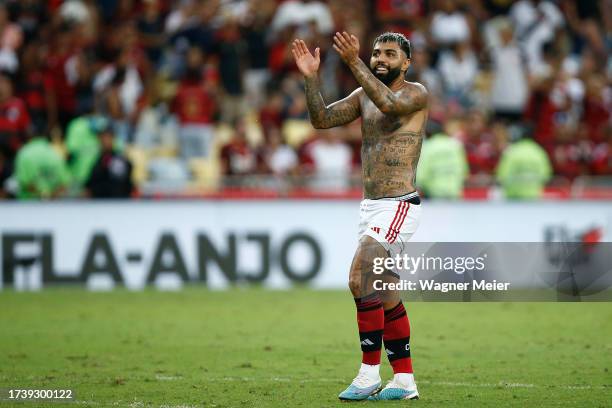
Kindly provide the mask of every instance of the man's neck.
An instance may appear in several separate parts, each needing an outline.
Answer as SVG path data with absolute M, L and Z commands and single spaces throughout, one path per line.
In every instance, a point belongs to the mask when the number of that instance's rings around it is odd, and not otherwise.
M 388 86 L 392 91 L 396 91 L 402 88 L 403 87 L 405 82 L 403 78 L 403 75 L 400 75 L 390 83 Z

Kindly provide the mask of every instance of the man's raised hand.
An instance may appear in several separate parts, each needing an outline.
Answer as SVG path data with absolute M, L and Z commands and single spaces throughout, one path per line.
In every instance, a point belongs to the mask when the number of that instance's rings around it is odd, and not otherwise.
M 341 58 L 346 64 L 350 64 L 354 62 L 359 59 L 359 49 L 360 47 L 359 42 L 356 36 L 345 32 L 340 33 L 336 32 L 334 36 L 334 43 L 333 48 L 339 53 Z
M 292 53 L 296 62 L 296 64 L 302 74 L 306 77 L 310 77 L 316 75 L 320 64 L 320 50 L 317 46 L 315 50 L 315 55 L 313 56 L 308 49 L 304 41 L 299 39 L 295 39 L 292 44 Z

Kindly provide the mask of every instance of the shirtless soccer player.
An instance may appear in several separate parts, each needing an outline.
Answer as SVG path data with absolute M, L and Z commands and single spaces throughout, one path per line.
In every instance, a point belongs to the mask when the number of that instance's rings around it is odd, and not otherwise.
M 362 356 L 361 368 L 350 386 L 339 395 L 340 400 L 376 400 L 417 399 L 419 394 L 414 380 L 410 350 L 410 327 L 408 318 L 398 292 L 375 291 L 373 281 L 393 282 L 398 280 L 397 271 L 387 271 L 382 275 L 373 275 L 374 258 L 394 257 L 399 254 L 418 226 L 421 210 L 420 200 L 414 186 L 415 173 L 421 149 L 423 133 L 427 118 L 427 91 L 421 84 L 404 81 L 404 76 L 410 64 L 410 43 L 402 34 L 386 32 L 375 39 L 369 67 L 359 57 L 359 43 L 356 37 L 343 32 L 335 34 L 333 47 L 351 70 L 360 87 L 345 98 L 329 105 L 325 104 L 321 94 L 317 73 L 320 63 L 320 49 L 316 47 L 313 57 L 303 40 L 295 39 L 292 50 L 298 68 L 305 77 L 305 89 L 311 122 L 318 129 L 344 125 L 362 117 L 362 170 L 364 198 L 360 206 L 359 244 L 352 262 L 349 278 L 349 287 L 355 299 Z M 394 372 L 394 378 L 381 390 L 380 364 L 382 343 Z

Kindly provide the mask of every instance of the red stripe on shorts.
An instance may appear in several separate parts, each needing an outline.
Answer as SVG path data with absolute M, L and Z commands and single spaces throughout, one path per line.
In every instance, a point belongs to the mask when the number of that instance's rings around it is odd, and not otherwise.
M 402 214 L 401 218 L 398 223 L 398 225 L 395 230 L 393 235 L 389 241 L 391 243 L 395 242 L 396 239 L 403 224 L 407 214 L 409 210 L 410 204 L 406 202 L 405 210 Z
M 386 235 L 385 238 L 387 241 L 391 237 L 392 233 L 393 230 L 397 220 L 400 215 L 405 204 L 405 202 L 401 201 L 399 202 L 395 215 Z

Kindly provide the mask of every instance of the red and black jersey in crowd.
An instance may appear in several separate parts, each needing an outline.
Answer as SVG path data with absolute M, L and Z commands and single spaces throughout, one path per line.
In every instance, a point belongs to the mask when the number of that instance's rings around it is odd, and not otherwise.
M 280 130 L 282 128 L 283 118 L 282 112 L 280 110 L 271 108 L 271 107 L 264 106 L 259 113 L 259 117 L 260 125 L 263 131 L 266 142 L 269 137 L 270 129 L 274 128 Z
M 550 153 L 555 143 L 555 124 L 554 117 L 558 110 L 547 92 L 536 91 L 531 95 L 526 108 L 524 117 L 527 121 L 532 123 L 534 126 L 533 136 L 534 140 Z
M 183 80 L 180 84 L 171 109 L 177 114 L 181 124 L 195 124 L 200 125 L 213 124 L 216 107 L 214 97 L 204 88 L 204 81 Z
M 598 175 L 612 175 L 612 141 L 607 143 L 602 143 L 598 145 L 593 149 L 591 166 L 591 170 L 593 174 Z
M 13 96 L 0 104 L 0 146 L 7 155 L 10 160 L 12 160 L 17 151 L 24 142 L 30 123 L 30 117 L 26 106 L 22 100 Z
M 66 76 L 66 62 L 72 57 L 73 53 L 56 54 L 52 53 L 47 60 L 48 72 L 52 80 L 54 92 L 56 93 L 57 102 L 59 111 L 69 114 L 74 112 L 76 107 L 76 98 L 74 86 L 70 84 Z
M 606 106 L 604 101 L 591 97 L 587 95 L 584 100 L 582 124 L 586 129 L 588 134 L 589 139 L 596 143 L 599 143 L 604 141 L 606 133 L 606 129 L 610 122 L 610 109 Z
M 588 141 L 581 141 L 579 142 L 561 143 L 556 145 L 554 148 L 552 158 L 554 170 L 556 174 L 563 176 L 569 179 L 573 179 L 578 176 L 588 174 L 593 150 L 592 144 Z
M 471 139 L 465 142 L 465 148 L 471 174 L 493 174 L 500 158 L 500 151 L 495 145 L 492 140 L 486 140 L 486 138 L 480 139 L 476 140 Z
M 31 116 L 31 120 L 42 130 L 46 128 L 47 124 L 47 94 L 53 91 L 53 81 L 50 75 L 40 71 L 34 71 L 27 73 L 19 84 L 17 92 L 17 96 L 25 102 Z
M 221 150 L 221 159 L 224 165 L 224 174 L 229 176 L 236 175 L 242 175 L 253 174 L 256 170 L 258 166 L 258 156 L 256 151 L 248 144 L 246 140 L 235 140 L 225 145 Z

